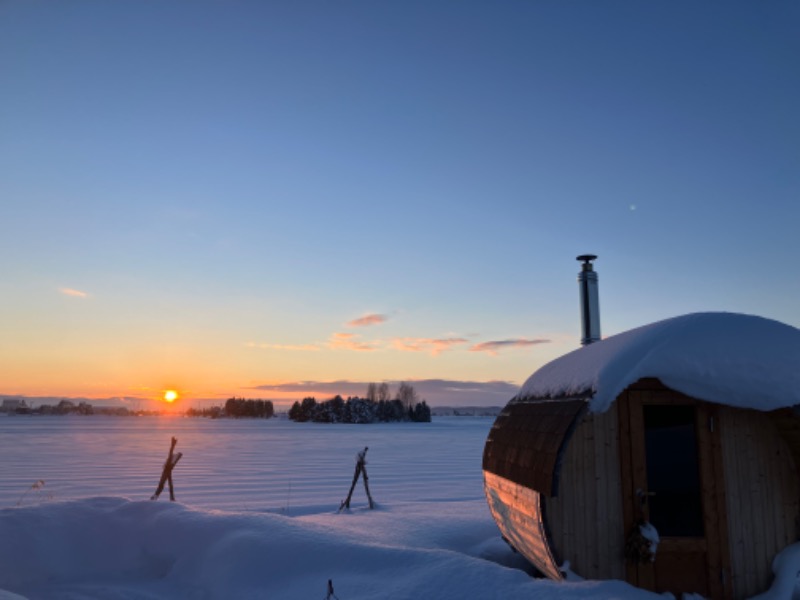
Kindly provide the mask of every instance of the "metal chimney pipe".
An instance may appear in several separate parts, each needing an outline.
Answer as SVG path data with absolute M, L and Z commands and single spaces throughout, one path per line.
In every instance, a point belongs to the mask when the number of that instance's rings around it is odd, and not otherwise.
M 582 321 L 582 333 L 581 344 L 585 346 L 601 339 L 600 334 L 599 300 L 598 285 L 598 275 L 593 269 L 592 260 L 598 259 L 596 255 L 578 255 L 577 260 L 583 262 L 581 271 L 578 276 Z

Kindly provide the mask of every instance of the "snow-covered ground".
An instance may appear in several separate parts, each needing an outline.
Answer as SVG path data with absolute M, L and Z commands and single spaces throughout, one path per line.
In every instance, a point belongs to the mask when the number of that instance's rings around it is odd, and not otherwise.
M 339 600 L 389 599 L 662 598 L 618 582 L 556 583 L 528 576 L 524 562 L 504 544 L 488 511 L 482 488 L 481 455 L 492 418 L 439 418 L 428 424 L 327 425 L 294 423 L 283 420 L 211 420 L 170 417 L 0 417 L 0 598 L 65 599 L 326 599 L 329 578 Z M 175 470 L 176 503 L 169 502 L 166 489 L 158 501 L 150 502 L 173 434 L 184 456 Z M 376 508 L 369 511 L 362 483 L 357 484 L 350 511 L 336 512 L 353 479 L 355 453 L 368 445 L 367 470 Z

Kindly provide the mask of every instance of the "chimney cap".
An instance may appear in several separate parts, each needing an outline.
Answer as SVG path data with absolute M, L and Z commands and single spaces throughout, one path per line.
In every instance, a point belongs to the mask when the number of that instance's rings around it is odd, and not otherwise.
M 581 261 L 582 261 L 586 264 L 593 260 L 597 259 L 597 255 L 585 254 L 577 257 L 576 260 Z

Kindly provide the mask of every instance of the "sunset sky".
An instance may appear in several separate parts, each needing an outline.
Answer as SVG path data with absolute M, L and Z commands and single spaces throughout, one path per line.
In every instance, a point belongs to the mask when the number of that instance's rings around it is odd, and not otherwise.
M 0 2 L 0 395 L 158 399 L 166 389 L 177 389 L 185 401 L 245 396 L 277 399 L 364 393 L 367 381 L 416 381 L 431 403 L 504 404 L 534 369 L 580 345 L 576 255 L 597 253 L 603 336 L 687 312 L 717 310 L 758 314 L 800 327 L 800 76 L 800 3 L 793 0 L 764 2 L 516 2 L 250 2 L 30 1 Z

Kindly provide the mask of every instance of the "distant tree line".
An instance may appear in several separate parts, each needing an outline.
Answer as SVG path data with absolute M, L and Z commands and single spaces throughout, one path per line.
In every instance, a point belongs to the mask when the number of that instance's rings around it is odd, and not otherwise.
M 19 400 L 13 399 L 4 399 L 0 407 L 0 413 L 5 413 L 23 415 L 70 415 L 74 414 L 83 415 L 91 415 L 95 413 L 92 405 L 86 402 L 80 402 L 76 405 L 74 402 L 67 400 L 62 400 L 56 405 L 51 405 L 43 404 L 36 408 L 27 405 L 24 399 Z
M 195 408 L 191 407 L 186 410 L 186 415 L 190 417 L 202 417 L 216 419 L 226 416 L 224 408 L 220 406 L 210 406 L 212 407 L 200 408 Z
M 366 423 L 407 421 L 420 422 L 431 422 L 431 411 L 425 400 L 418 401 L 418 396 L 412 386 L 402 382 L 395 398 L 390 400 L 388 384 L 384 383 L 378 385 L 370 382 L 365 398 L 349 397 L 345 400 L 339 395 L 325 401 L 319 402 L 313 397 L 306 397 L 301 402 L 295 401 L 288 413 L 289 419 L 299 422 Z
M 274 407 L 272 401 L 268 400 L 236 398 L 234 397 L 227 400 L 224 406 L 224 410 L 225 416 L 232 417 L 266 418 L 270 418 L 274 416 Z
M 131 410 L 123 406 L 103 406 L 95 407 L 86 402 L 75 403 L 68 400 L 62 400 L 56 405 L 43 404 L 35 408 L 28 405 L 24 399 L 3 399 L 0 403 L 0 413 L 24 415 L 90 415 L 94 414 L 120 416 L 156 416 L 164 413 L 160 410 Z M 274 416 L 274 409 L 273 402 L 269 400 L 236 398 L 234 397 L 227 400 L 224 406 L 216 406 L 205 408 L 188 408 L 185 412 L 186 416 L 215 418 L 230 417 L 270 418 Z

